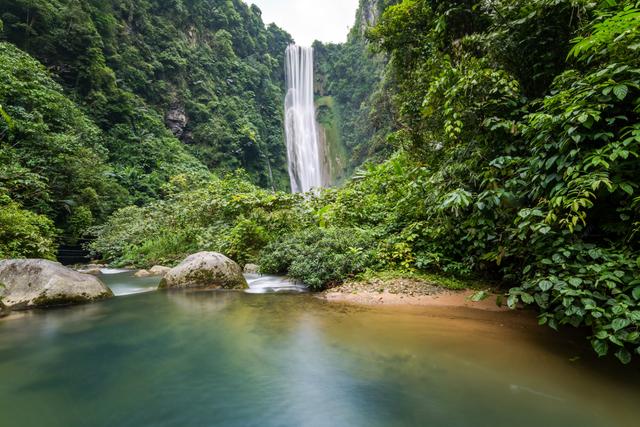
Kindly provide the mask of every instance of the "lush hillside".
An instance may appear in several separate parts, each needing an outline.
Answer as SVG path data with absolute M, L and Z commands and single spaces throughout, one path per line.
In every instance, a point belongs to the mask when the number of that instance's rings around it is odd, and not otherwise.
M 221 172 L 243 168 L 254 183 L 269 188 L 288 189 L 282 119 L 282 54 L 291 37 L 275 26 L 264 27 L 258 9 L 238 0 L 144 1 L 0 0 L 0 67 L 0 103 L 3 115 L 0 121 L 0 186 L 5 202 L 15 209 L 24 209 L 52 220 L 66 243 L 75 243 L 87 227 L 101 223 L 112 210 L 132 203 L 141 205 L 165 196 L 164 188 L 173 176 L 204 177 L 208 170 Z M 12 255 L 52 253 L 50 244 L 41 251 L 6 249 Z
M 0 4 L 1 18 L 4 22 L 4 38 L 41 61 L 98 125 L 106 132 L 111 161 L 128 170 L 130 185 L 144 174 L 145 162 L 154 156 L 162 139 L 171 136 L 166 127 L 201 161 L 214 170 L 245 168 L 259 185 L 287 188 L 285 151 L 283 147 L 281 112 L 282 52 L 291 38 L 275 26 L 265 28 L 257 8 L 248 6 L 240 0 L 126 1 L 111 0 L 99 2 L 68 0 L 1 0 Z M 141 139 L 152 140 L 151 144 L 137 144 Z

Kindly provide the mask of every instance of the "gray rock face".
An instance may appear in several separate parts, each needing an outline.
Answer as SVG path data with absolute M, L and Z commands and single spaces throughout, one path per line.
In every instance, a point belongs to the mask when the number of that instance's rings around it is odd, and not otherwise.
M 113 296 L 112 291 L 97 278 L 91 275 L 83 274 L 63 266 L 59 263 L 40 259 L 25 259 L 23 260 L 8 260 L 0 261 L 0 301 L 9 308 L 15 310 L 62 305 L 78 304 L 95 301 Z
M 247 289 L 248 285 L 242 273 L 242 270 L 238 264 L 221 254 L 213 252 L 201 252 L 188 257 L 181 263 L 166 274 L 160 283 L 159 288 L 162 289 Z
M 254 264 L 246 264 L 244 267 L 244 273 L 247 274 L 259 274 L 260 272 L 260 268 L 258 265 Z
M 358 13 L 356 25 L 359 27 L 359 31 L 362 36 L 366 35 L 366 31 L 370 28 L 374 26 L 378 23 L 381 12 L 381 2 L 378 0 L 364 0 L 361 4 Z
M 183 135 L 186 127 L 188 123 L 188 118 L 183 108 L 178 105 L 166 112 L 165 120 L 166 124 L 172 132 L 177 138 L 181 138 Z

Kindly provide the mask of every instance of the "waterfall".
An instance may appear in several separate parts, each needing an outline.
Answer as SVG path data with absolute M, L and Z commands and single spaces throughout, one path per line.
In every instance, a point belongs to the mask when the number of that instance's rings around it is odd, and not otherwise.
M 285 129 L 289 171 L 292 192 L 306 192 L 314 188 L 323 187 L 323 164 L 321 160 L 321 149 L 316 122 L 314 100 L 314 83 L 313 48 L 291 45 L 286 48 L 286 61 L 285 68 L 286 74 L 287 92 L 285 102 Z

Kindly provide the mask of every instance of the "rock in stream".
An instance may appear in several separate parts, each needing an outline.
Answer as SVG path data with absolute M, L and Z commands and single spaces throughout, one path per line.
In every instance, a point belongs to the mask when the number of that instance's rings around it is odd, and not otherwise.
M 40 259 L 21 259 L 19 260 L 6 260 L 0 261 L 0 299 L 7 308 L 17 310 L 92 302 L 113 296 L 112 291 L 96 277 L 88 274 L 83 274 L 66 267 L 59 263 Z

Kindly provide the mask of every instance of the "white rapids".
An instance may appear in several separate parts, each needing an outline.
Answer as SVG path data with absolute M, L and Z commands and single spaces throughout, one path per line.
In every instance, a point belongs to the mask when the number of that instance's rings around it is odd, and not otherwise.
M 256 274 L 244 274 L 250 288 L 245 291 L 247 293 L 259 294 L 268 293 L 278 293 L 282 292 L 287 293 L 297 293 L 308 292 L 308 287 L 305 286 L 285 277 L 265 275 L 263 276 Z

